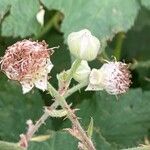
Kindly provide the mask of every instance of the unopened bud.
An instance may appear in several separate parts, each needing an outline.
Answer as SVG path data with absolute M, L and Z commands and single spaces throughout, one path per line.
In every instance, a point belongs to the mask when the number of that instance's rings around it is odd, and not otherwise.
M 74 32 L 70 33 L 67 40 L 70 52 L 76 57 L 84 60 L 90 61 L 95 59 L 96 58 L 100 48 L 100 42 L 96 37 L 92 35 L 90 31 L 86 29 L 84 29 L 78 32 Z

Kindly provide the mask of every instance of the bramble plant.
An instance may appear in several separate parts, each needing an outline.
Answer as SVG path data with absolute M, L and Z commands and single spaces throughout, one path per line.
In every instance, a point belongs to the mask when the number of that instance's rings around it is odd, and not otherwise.
M 95 0 L 91 1 L 83 0 L 70 1 L 54 0 L 0 0 L 0 104 L 0 150 L 85 150 L 150 150 L 150 144 L 150 80 L 149 41 L 150 30 L 149 26 L 150 8 L 150 0 Z
M 22 86 L 22 90 L 24 94 L 30 91 L 34 86 L 44 91 L 46 90 L 54 99 L 54 102 L 51 106 L 45 107 L 43 116 L 34 124 L 31 119 L 27 121 L 28 128 L 26 134 L 21 134 L 19 143 L 20 147 L 28 148 L 28 143 L 34 134 L 38 129 L 46 120 L 49 116 L 54 117 L 65 117 L 69 119 L 72 123 L 72 128 L 66 129 L 68 132 L 79 140 L 78 147 L 79 149 L 96 150 L 91 138 L 81 126 L 75 113 L 77 109 L 72 109 L 65 99 L 67 94 L 67 97 L 81 88 L 88 85 L 85 91 L 94 90 L 106 90 L 110 94 L 116 95 L 119 94 L 124 93 L 128 90 L 130 83 L 130 79 L 131 75 L 125 63 L 119 62 L 115 60 L 111 62 L 107 62 L 98 70 L 93 68 L 92 71 L 88 65 L 87 61 L 92 60 L 96 58 L 100 48 L 100 43 L 98 39 L 94 36 L 86 29 L 85 29 L 78 32 L 74 32 L 68 35 L 68 43 L 69 49 L 72 54 L 76 56 L 76 59 L 69 70 L 61 73 L 60 72 L 61 76 L 65 76 L 64 78 L 58 77 L 59 86 L 58 91 L 52 86 L 48 80 L 48 74 L 51 70 L 53 66 L 51 62 L 50 57 L 54 48 L 48 48 L 48 45 L 44 41 L 42 42 L 27 40 L 20 41 L 8 47 L 4 55 L 1 60 L 1 70 L 6 74 L 9 79 L 19 81 Z M 72 78 L 73 78 L 80 83 L 71 87 L 69 86 L 71 82 Z M 59 105 L 62 109 L 57 109 Z

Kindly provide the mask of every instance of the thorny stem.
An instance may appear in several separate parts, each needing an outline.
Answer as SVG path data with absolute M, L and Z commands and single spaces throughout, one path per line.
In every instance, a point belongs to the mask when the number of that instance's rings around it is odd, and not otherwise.
M 31 122 L 32 123 L 28 124 L 28 129 L 26 133 L 27 134 L 22 134 L 20 135 L 20 139 L 19 143 L 20 147 L 27 148 L 28 147 L 28 143 L 34 134 L 45 121 L 49 116 L 49 115 L 48 111 L 44 111 L 44 113 L 38 121 L 37 121 L 35 125 Z
M 34 126 L 34 128 L 32 128 L 32 133 L 31 131 L 28 135 L 28 139 L 31 139 L 34 134 L 39 128 L 43 123 L 46 123 L 44 122 L 49 116 L 49 115 L 48 111 L 44 111 L 44 116 L 43 114 L 39 120 L 38 120 Z
M 87 85 L 89 84 L 87 83 L 89 82 L 85 81 L 83 82 L 82 82 L 78 84 L 66 91 L 66 94 L 65 92 L 63 96 L 65 99 L 77 91 L 81 89 Z M 56 101 L 50 106 L 52 110 L 53 109 L 56 109 L 59 105 L 60 104 Z
M 74 93 L 87 85 L 89 83 L 86 81 L 81 83 L 80 83 L 70 89 L 65 93 L 63 97 L 66 98 L 73 94 Z
M 72 65 L 70 70 L 69 71 L 69 72 L 64 82 L 64 86 L 63 87 L 59 87 L 59 90 L 58 90 L 62 96 L 63 95 L 64 95 L 68 89 L 69 85 L 70 85 L 71 79 L 72 79 L 74 74 L 81 63 L 82 60 L 80 59 L 76 59 Z
M 91 150 L 95 150 L 95 148 L 91 140 L 87 135 L 86 133 L 82 128 L 78 120 L 76 114 L 75 116 L 73 109 L 72 111 L 70 107 L 67 103 L 65 99 L 66 98 L 78 90 L 82 88 L 88 84 L 86 81 L 75 86 L 69 90 L 67 92 L 66 89 L 63 93 L 63 95 L 60 95 L 59 92 L 54 89 L 51 85 L 52 84 L 48 84 L 48 90 L 51 95 L 55 98 L 55 102 L 49 107 L 46 108 L 43 115 L 41 117 L 36 123 L 34 126 L 34 124 L 30 125 L 28 130 L 25 136 L 24 134 L 20 135 L 22 136 L 20 142 L 20 146 L 28 148 L 28 142 L 32 137 L 34 134 L 39 128 L 47 119 L 50 115 L 49 114 L 50 111 L 55 110 L 59 105 L 64 109 L 62 110 L 66 110 L 67 114 L 67 116 L 71 121 L 73 125 L 73 127 L 75 127 L 79 133 L 80 139 L 83 144 L 87 149 Z M 68 87 L 73 76 L 76 70 L 79 66 L 81 62 L 78 58 L 72 66 L 70 70 L 70 72 L 67 78 L 66 83 L 67 83 L 66 87 Z M 64 98 L 63 96 L 64 94 Z
M 59 105 L 59 102 L 57 101 L 55 101 L 51 106 L 47 107 L 48 108 L 44 110 L 49 110 L 47 111 L 44 111 L 44 113 L 36 123 L 36 124 L 32 126 L 32 128 L 28 133 L 27 131 L 26 135 L 22 135 L 25 137 L 23 138 L 21 138 L 20 143 L 19 141 L 21 147 L 28 147 L 28 141 L 30 141 L 30 140 L 35 133 L 37 130 L 38 132 L 39 127 L 43 124 L 45 123 L 45 122 L 48 118 L 49 117 L 50 117 L 49 113 L 48 111 L 55 110 Z M 79 90 L 88 84 L 86 83 L 88 82 L 82 82 L 84 83 L 80 83 L 77 85 L 68 90 L 64 95 L 65 98 L 69 97 L 70 95 Z
M 55 90 L 51 84 L 48 84 L 48 90 L 52 95 L 55 99 L 57 102 L 58 100 L 58 102 L 62 108 L 68 112 L 67 115 L 67 116 L 70 120 L 75 128 L 77 129 L 78 133 L 81 138 L 81 140 L 85 147 L 89 150 L 95 150 L 95 148 L 91 140 L 87 135 L 86 133 L 81 126 L 78 120 L 76 114 L 75 116 L 74 112 L 67 103 L 64 97 L 59 94 L 58 91 Z
M 34 134 L 39 128 L 42 124 L 44 124 L 48 117 L 52 116 L 53 117 L 62 117 L 67 115 L 67 111 L 63 110 L 56 110 L 52 104 L 50 107 L 45 107 L 44 112 L 44 113 L 41 117 L 36 123 L 35 125 L 33 124 L 31 120 L 29 120 L 27 121 L 28 127 L 27 133 L 25 135 L 23 134 L 20 135 L 20 139 L 19 143 L 20 147 L 27 148 L 28 146 L 28 141 L 30 141 L 30 140 Z

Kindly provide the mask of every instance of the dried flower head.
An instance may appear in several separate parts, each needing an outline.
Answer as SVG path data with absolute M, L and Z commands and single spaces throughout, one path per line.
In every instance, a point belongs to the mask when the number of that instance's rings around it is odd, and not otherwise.
M 45 41 L 40 42 L 28 40 L 22 40 L 24 41 L 19 41 L 11 46 L 7 48 L 7 49 L 4 56 L 1 61 L 1 70 L 6 74 L 9 79 L 15 80 L 20 82 L 22 86 L 23 92 L 24 93 L 26 93 L 30 91 L 34 86 L 44 91 L 45 90 L 47 89 L 47 82 L 48 74 L 51 70 L 53 66 L 50 60 L 50 55 L 52 54 L 52 50 L 48 48 L 48 46 L 45 42 Z
M 103 65 L 100 69 L 93 69 L 90 74 L 89 80 L 89 84 L 86 90 L 105 90 L 110 94 L 115 95 L 123 93 L 125 93 L 128 89 L 130 85 L 131 81 L 130 79 L 131 77 L 130 70 L 129 72 L 127 64 L 120 62 L 116 62 L 117 61 L 113 62 L 109 62 L 104 64 Z

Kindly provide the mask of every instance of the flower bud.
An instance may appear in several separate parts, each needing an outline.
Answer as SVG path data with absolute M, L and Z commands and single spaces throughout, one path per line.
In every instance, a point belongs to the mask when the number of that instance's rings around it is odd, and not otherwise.
M 74 75 L 73 76 L 74 79 L 78 82 L 80 82 L 88 80 L 89 75 L 91 71 L 91 70 L 87 62 L 88 61 L 82 60 L 80 65 L 77 69 Z
M 53 66 L 50 60 L 51 49 L 46 48 L 49 46 L 43 41 L 44 42 L 39 42 L 27 40 L 22 40 L 24 41 L 20 41 L 7 48 L 7 49 L 3 58 L 2 57 L 1 66 L 1 70 L 6 74 L 9 79 L 18 81 L 21 83 L 23 91 L 24 94 L 30 91 L 34 86 L 44 91 L 45 90 L 47 89 L 47 84 L 48 74 L 51 70 Z
M 96 37 L 92 35 L 90 31 L 86 29 L 82 30 L 78 32 L 74 32 L 70 33 L 67 40 L 70 52 L 76 57 L 84 60 L 90 61 L 95 59 L 96 58 L 100 48 L 100 42 Z
M 130 79 L 131 77 L 130 71 L 128 69 L 127 64 L 120 62 L 110 62 L 103 64 L 103 66 L 99 69 L 92 69 L 91 73 L 90 74 L 89 80 L 89 84 L 86 90 L 97 90 L 95 91 L 101 90 L 105 90 L 110 94 L 115 95 L 123 93 L 125 93 L 128 89 L 130 85 L 131 81 Z

